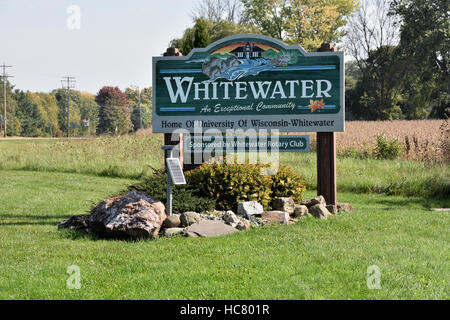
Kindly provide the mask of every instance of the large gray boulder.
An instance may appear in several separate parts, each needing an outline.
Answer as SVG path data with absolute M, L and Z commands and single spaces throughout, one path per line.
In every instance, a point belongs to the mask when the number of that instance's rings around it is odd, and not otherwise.
M 183 233 L 185 229 L 183 228 L 169 228 L 164 230 L 164 235 L 167 237 L 174 237 L 172 236 L 183 234 Z
M 276 210 L 277 211 L 281 211 L 286 212 L 290 214 L 293 214 L 295 209 L 295 203 L 293 199 L 288 197 L 282 197 L 275 199 L 272 203 L 272 209 Z
M 226 222 L 225 223 L 235 228 L 239 225 L 241 221 L 239 219 L 234 213 L 233 211 L 228 211 L 222 215 L 222 220 Z
M 185 229 L 185 235 L 189 237 L 196 237 L 194 236 L 203 237 L 212 237 L 235 233 L 239 230 L 228 225 L 224 221 L 218 220 L 203 220 L 198 223 L 193 224 Z
M 238 209 L 237 211 L 238 215 L 242 215 L 242 216 L 250 218 L 252 216 L 259 216 L 262 214 L 264 210 L 262 205 L 256 201 L 249 201 L 247 202 L 242 202 L 238 203 Z
M 326 202 L 323 196 L 319 196 L 317 197 L 309 200 L 305 200 L 301 202 L 301 205 L 304 205 L 309 208 L 318 204 L 326 205 Z
M 104 200 L 91 210 L 89 218 L 89 227 L 96 233 L 102 236 L 114 238 L 130 238 L 134 239 L 143 238 L 156 238 L 166 217 L 164 204 L 150 197 L 144 193 L 132 191 L 121 197 L 117 197 Z
M 180 215 L 175 214 L 167 217 L 164 223 L 164 227 L 167 228 L 176 228 L 180 227 L 181 223 Z
M 290 220 L 290 216 L 287 212 L 279 211 L 266 211 L 262 213 L 262 219 L 269 222 L 270 223 L 275 223 L 273 224 L 279 223 L 283 224 L 288 225 Z
M 194 212 L 185 212 L 180 215 L 181 225 L 182 227 L 186 227 L 199 222 L 203 219 L 201 217 L 198 213 Z
M 296 205 L 295 207 L 293 216 L 296 218 L 302 217 L 309 216 L 309 214 L 308 207 L 307 207 L 304 205 Z
M 327 220 L 328 216 L 331 216 L 331 214 L 326 207 L 322 204 L 317 204 L 309 208 L 309 213 L 316 218 L 322 219 L 323 220 Z

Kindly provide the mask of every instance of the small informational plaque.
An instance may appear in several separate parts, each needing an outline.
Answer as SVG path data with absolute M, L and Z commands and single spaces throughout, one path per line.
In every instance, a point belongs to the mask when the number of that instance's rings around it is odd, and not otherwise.
M 174 185 L 181 185 L 186 184 L 185 176 L 184 175 L 180 162 L 178 158 L 166 158 L 167 167 L 171 178 Z

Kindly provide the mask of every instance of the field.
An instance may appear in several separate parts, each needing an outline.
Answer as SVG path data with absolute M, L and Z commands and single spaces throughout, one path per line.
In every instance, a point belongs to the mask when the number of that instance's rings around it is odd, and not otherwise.
M 404 158 L 433 162 L 441 162 L 446 159 L 449 160 L 449 152 L 450 128 L 449 121 L 437 120 L 416 120 L 412 121 L 378 121 L 374 122 L 366 121 L 346 121 L 345 133 L 337 133 L 337 149 L 338 153 L 343 154 L 353 151 L 366 152 L 371 150 L 375 146 L 377 135 L 384 135 L 389 139 L 395 139 L 404 144 L 405 149 Z M 315 142 L 315 135 L 312 133 L 312 141 Z
M 352 203 L 355 211 L 324 222 L 307 219 L 294 226 L 272 226 L 224 237 L 208 239 L 189 239 L 179 238 L 132 242 L 102 240 L 72 232 L 57 230 L 57 223 L 73 215 L 86 212 L 99 200 L 119 192 L 162 165 L 161 137 L 153 135 L 81 140 L 14 140 L 0 141 L 0 192 L 1 196 L 0 219 L 0 299 L 306 299 L 448 299 L 450 295 L 449 252 L 449 213 L 429 210 L 438 207 L 450 207 L 450 172 L 448 164 L 409 160 L 379 160 L 338 156 L 338 200 Z M 315 196 L 316 157 L 314 152 L 306 154 L 283 154 L 279 162 L 291 167 L 310 181 L 307 196 Z M 81 267 L 81 290 L 69 290 L 66 285 L 68 277 L 67 268 L 73 264 Z M 376 290 L 367 289 L 367 268 L 375 265 L 381 270 L 381 288 Z M 377 132 L 368 130 L 368 124 L 359 131 L 367 133 L 367 142 Z

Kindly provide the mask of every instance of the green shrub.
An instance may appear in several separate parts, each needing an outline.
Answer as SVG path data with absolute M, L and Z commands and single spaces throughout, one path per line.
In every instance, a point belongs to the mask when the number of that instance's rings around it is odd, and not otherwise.
M 215 210 L 216 200 L 195 195 L 194 192 L 189 185 L 177 185 L 173 187 L 173 196 L 172 209 L 174 213 L 180 213 L 188 211 L 203 212 Z M 145 178 L 141 183 L 129 187 L 129 190 L 140 191 L 146 192 L 150 196 L 166 204 L 167 198 L 166 194 L 167 186 L 167 177 L 165 173 L 159 172 Z
M 305 182 L 302 177 L 286 167 L 280 166 L 277 174 L 272 176 L 263 174 L 268 165 L 258 164 L 204 164 L 200 167 L 188 173 L 187 178 L 188 183 L 196 188 L 195 195 L 216 199 L 217 208 L 222 210 L 231 209 L 236 210 L 237 203 L 241 201 L 257 201 L 267 208 L 272 200 L 277 197 L 291 197 L 298 201 L 302 199 L 305 188 Z
M 204 164 L 198 168 L 188 173 L 186 177 L 189 184 L 196 187 L 196 194 L 211 198 L 216 199 L 217 208 L 225 210 L 231 209 L 236 211 L 237 202 L 242 201 L 257 201 L 266 207 L 269 203 L 271 199 L 271 181 L 270 176 L 261 174 L 261 169 L 266 167 L 260 164 L 256 165 L 242 164 L 244 165 L 232 164 L 215 164 Z
M 386 138 L 384 134 L 377 136 L 377 142 L 375 147 L 373 151 L 373 155 L 375 159 L 380 159 L 393 160 L 398 158 L 402 155 L 404 151 L 404 147 L 402 143 L 395 139 L 390 140 Z
M 304 193 L 306 190 L 306 186 L 307 182 L 303 178 L 288 167 L 280 166 L 280 167 L 277 173 L 270 178 L 272 178 L 271 193 L 271 198 L 274 199 L 280 197 L 292 197 L 297 204 L 302 201 Z

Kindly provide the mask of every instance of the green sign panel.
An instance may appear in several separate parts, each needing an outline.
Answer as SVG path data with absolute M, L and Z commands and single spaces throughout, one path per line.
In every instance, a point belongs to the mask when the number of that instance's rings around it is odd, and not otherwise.
M 193 133 L 195 121 L 199 121 L 202 129 L 216 129 L 224 133 L 227 129 L 277 129 L 282 132 L 328 132 L 344 130 L 344 52 L 326 52 L 308 53 L 299 46 L 289 46 L 277 40 L 265 36 L 255 35 L 239 35 L 225 38 L 212 44 L 206 48 L 192 50 L 187 57 L 153 57 L 153 131 L 157 133 L 170 133 L 177 129 L 186 129 Z
M 193 153 L 218 152 L 222 153 L 229 152 L 310 152 L 310 137 L 306 135 L 299 135 L 265 136 L 261 135 L 257 136 L 250 136 L 245 136 L 186 136 L 184 139 L 184 153 Z

